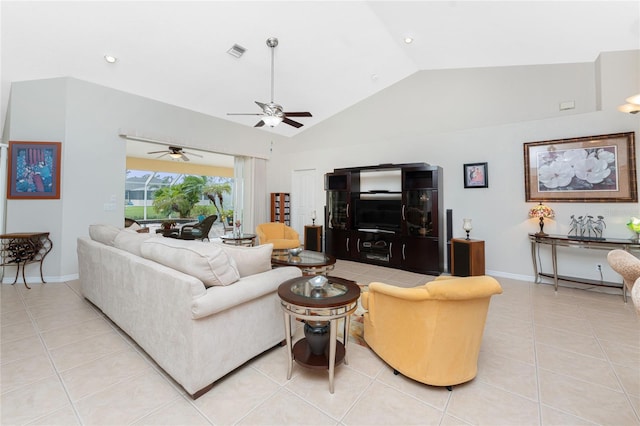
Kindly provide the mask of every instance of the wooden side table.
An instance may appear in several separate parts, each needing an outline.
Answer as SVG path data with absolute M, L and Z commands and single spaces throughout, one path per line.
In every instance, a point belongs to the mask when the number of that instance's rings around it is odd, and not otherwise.
M 321 287 L 314 287 L 310 282 L 315 278 L 305 277 L 298 277 L 286 281 L 279 286 L 278 293 L 284 314 L 288 361 L 287 381 L 291 378 L 294 359 L 300 365 L 313 369 L 329 369 L 329 387 L 330 393 L 334 394 L 334 374 L 335 366 L 343 362 L 348 365 L 347 350 L 350 316 L 357 308 L 357 302 L 361 293 L 359 286 L 353 281 L 337 277 L 327 277 L 328 283 Z M 305 338 L 298 340 L 293 346 L 291 336 L 291 317 L 305 321 Z M 337 339 L 337 324 L 339 320 L 343 320 L 343 332 L 342 343 Z M 319 329 L 323 329 L 321 338 L 315 334 Z
M 25 273 L 26 264 L 35 263 L 40 263 L 40 273 L 42 282 L 45 283 L 42 268 L 43 261 L 47 254 L 51 251 L 53 244 L 49 237 L 49 232 L 27 232 L 25 233 L 12 233 L 0 235 L 0 255 L 2 270 L 2 274 L 0 277 L 0 283 L 4 276 L 4 267 L 13 265 L 17 266 L 15 279 L 12 285 L 16 283 L 19 275 L 20 267 L 22 265 L 22 274 L 25 287 L 30 289 L 26 282 Z
M 463 277 L 485 275 L 485 261 L 484 240 L 451 239 L 451 251 L 450 255 L 451 261 L 451 275 Z

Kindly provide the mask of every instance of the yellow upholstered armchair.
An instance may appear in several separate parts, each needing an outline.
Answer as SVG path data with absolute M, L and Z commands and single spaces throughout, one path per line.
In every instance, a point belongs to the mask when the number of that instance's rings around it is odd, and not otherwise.
M 265 244 L 269 243 L 273 244 L 273 250 L 281 250 L 300 247 L 299 234 L 294 229 L 280 222 L 271 222 L 257 225 L 256 229 L 256 233 L 260 244 Z
M 441 276 L 426 284 L 411 288 L 403 288 L 377 282 L 370 282 L 368 292 L 362 293 L 362 305 L 367 311 L 364 315 L 364 340 L 396 372 L 423 383 L 436 386 L 445 386 L 451 391 L 451 386 L 472 380 L 477 375 L 477 362 L 491 295 L 503 293 L 500 284 L 493 278 L 488 276 L 458 277 Z

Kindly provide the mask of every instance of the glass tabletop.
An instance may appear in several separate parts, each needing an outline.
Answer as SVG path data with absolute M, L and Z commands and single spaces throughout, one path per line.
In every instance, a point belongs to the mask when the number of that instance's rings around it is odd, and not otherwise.
M 326 253 L 308 250 L 304 250 L 297 255 L 293 255 L 288 252 L 280 252 L 272 254 L 272 263 L 289 265 L 312 266 L 324 266 L 335 263 L 335 259 L 331 256 L 326 254 Z
M 256 237 L 256 234 L 245 233 L 240 235 L 234 234 L 229 234 L 221 235 L 220 238 L 223 239 L 237 240 L 242 239 L 251 239 Z
M 303 281 L 298 281 L 291 285 L 291 292 L 299 296 L 314 298 L 324 298 L 340 296 L 347 292 L 347 287 L 342 284 L 334 282 L 330 282 L 326 277 L 319 275 Z
M 357 301 L 360 295 L 360 289 L 356 282 L 343 278 L 331 276 L 316 276 L 312 277 L 308 276 L 304 276 L 287 280 L 278 287 L 278 295 L 284 301 L 299 306 L 313 309 L 318 308 L 328 308 L 344 306 Z

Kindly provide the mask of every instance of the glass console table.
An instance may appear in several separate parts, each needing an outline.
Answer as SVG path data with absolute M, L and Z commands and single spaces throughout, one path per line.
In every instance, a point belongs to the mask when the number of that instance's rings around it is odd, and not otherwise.
M 556 292 L 558 288 L 558 281 L 565 281 L 605 287 L 622 288 L 624 302 L 626 302 L 626 288 L 622 282 L 618 283 L 593 280 L 582 278 L 558 275 L 557 247 L 567 247 L 602 250 L 608 250 L 621 249 L 629 252 L 634 251 L 640 251 L 640 242 L 629 239 L 593 238 L 589 238 L 559 235 L 541 235 L 533 233 L 528 233 L 531 246 L 531 251 L 535 280 L 536 284 L 540 282 L 542 277 L 552 278 Z M 546 273 L 539 270 L 536 255 L 541 245 L 551 245 L 551 252 L 553 273 Z

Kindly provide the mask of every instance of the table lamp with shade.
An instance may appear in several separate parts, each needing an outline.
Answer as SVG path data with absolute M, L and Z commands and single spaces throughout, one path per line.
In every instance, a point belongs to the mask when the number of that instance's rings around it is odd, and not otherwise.
M 553 218 L 555 215 L 554 211 L 549 207 L 545 205 L 541 201 L 538 205 L 534 207 L 529 210 L 529 218 L 539 218 L 540 231 L 534 235 L 543 236 L 548 235 L 543 231 L 544 223 L 544 218 Z

